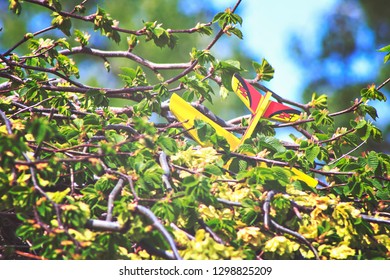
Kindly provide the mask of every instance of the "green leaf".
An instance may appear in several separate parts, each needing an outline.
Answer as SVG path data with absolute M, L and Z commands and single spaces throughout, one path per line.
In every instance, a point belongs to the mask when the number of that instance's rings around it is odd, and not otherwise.
M 96 106 L 106 107 L 109 105 L 109 101 L 104 91 L 102 91 L 95 89 L 89 89 L 85 94 L 87 98 L 88 99 L 92 100 L 95 107 Z
M 290 181 L 291 174 L 288 170 L 288 169 L 277 166 L 273 166 L 272 168 L 271 166 L 271 170 L 274 176 L 274 178 L 280 181 L 287 183 Z
M 212 20 L 212 22 L 215 22 L 213 23 L 220 21 L 223 17 L 225 14 L 224 12 L 220 12 L 216 14 Z
M 208 80 L 203 80 L 203 76 L 199 74 L 196 74 L 198 75 L 187 77 L 187 76 L 180 79 L 181 82 L 186 86 L 189 91 L 193 91 L 194 93 L 197 97 L 201 97 L 201 96 L 207 100 L 211 103 L 212 103 L 212 99 L 210 94 L 214 94 L 212 87 L 209 84 Z
M 318 97 L 317 93 L 314 93 L 313 92 L 311 102 L 310 100 L 309 105 L 311 108 L 322 109 L 327 109 L 328 105 L 327 100 L 327 95 L 323 94 L 319 96 Z
M 384 63 L 387 63 L 390 59 L 390 53 L 389 53 L 385 55 L 384 59 Z
M 239 72 L 243 70 L 239 61 L 233 60 L 224 60 L 226 61 L 221 61 L 216 65 L 215 70 L 225 70 L 233 72 Z
M 56 11 L 60 11 L 62 8 L 62 4 L 61 6 L 60 0 L 48 0 L 49 5 L 55 9 Z
M 214 132 L 210 137 L 210 141 L 213 145 L 215 149 L 221 149 L 228 153 L 230 152 L 230 146 L 225 137 L 223 137 L 217 134 L 213 128 Z
M 160 201 L 153 205 L 153 206 L 151 210 L 160 218 L 169 222 L 173 222 L 176 219 L 177 213 L 175 213 L 175 209 L 174 208 L 171 204 L 166 201 Z
M 163 28 L 161 22 L 159 25 L 156 20 L 155 22 L 145 22 L 144 25 L 146 29 L 146 40 L 148 41 L 153 40 L 156 46 L 162 47 L 167 46 L 172 49 L 175 47 L 177 41 L 177 37 L 172 34 L 165 29 Z
M 243 69 L 239 61 L 231 60 L 226 60 L 224 61 L 220 61 L 215 67 L 215 72 L 219 74 L 221 77 L 222 85 L 228 90 L 232 91 L 231 82 L 233 74 L 239 72 L 243 71 Z
M 384 59 L 384 63 L 387 63 L 389 61 L 390 57 L 390 45 L 386 45 L 388 46 L 383 47 L 377 51 L 384 52 L 389 52 L 385 55 Z
M 195 60 L 196 58 L 199 62 L 199 64 L 203 65 L 206 63 L 211 62 L 211 63 L 215 62 L 215 57 L 212 55 L 211 54 L 209 50 L 198 50 L 195 48 L 193 48 L 190 54 L 192 59 Z
M 208 36 L 212 34 L 212 28 L 209 26 L 203 23 L 197 23 L 197 25 L 195 27 L 200 34 L 204 34 Z
M 190 182 L 186 182 L 186 178 L 191 178 L 192 176 L 189 177 L 186 177 L 183 181 L 183 185 L 186 186 L 186 194 L 196 201 L 198 201 L 203 202 L 208 204 L 212 203 L 213 200 L 215 200 L 215 197 L 211 195 L 211 191 L 210 193 L 211 188 L 209 180 L 204 179 L 204 177 L 200 180 L 192 178 Z
M 254 69 L 257 74 L 258 79 L 266 81 L 270 81 L 273 78 L 275 70 L 274 69 L 269 63 L 266 59 L 263 59 L 261 64 L 258 63 L 253 61 L 252 64 L 252 65 Z
M 198 185 L 199 181 L 195 176 L 188 176 L 184 178 L 182 182 L 183 186 L 190 188 L 194 187 Z
M 334 120 L 329 116 L 329 112 L 327 109 L 324 109 L 320 110 L 316 110 L 312 112 L 312 116 L 314 119 L 317 125 L 321 125 L 328 126 L 333 124 L 334 122 Z
M 138 44 L 139 42 L 138 36 L 131 34 L 131 35 L 127 37 L 127 43 L 129 47 L 129 51 L 133 50 Z
M 315 145 L 313 147 L 306 150 L 306 158 L 309 162 L 313 163 L 315 159 L 316 159 L 320 152 L 320 147 Z
M 33 134 L 37 143 L 40 143 L 48 138 L 53 134 L 53 132 L 52 128 L 47 119 L 34 119 L 30 125 L 29 127 L 29 131 Z
M 58 45 L 63 47 L 69 50 L 71 50 L 71 46 L 69 42 L 65 39 L 67 38 L 60 38 L 56 40 L 56 42 Z
M 388 45 L 386 46 L 381 48 L 377 51 L 384 52 L 390 52 L 390 45 Z
M 160 136 L 157 141 L 157 143 L 167 155 L 171 155 L 177 153 L 178 149 L 176 141 L 172 138 L 164 136 Z
M 226 100 L 227 96 L 228 98 L 229 91 L 226 87 L 222 85 L 221 87 L 220 85 L 220 89 L 219 94 L 221 96 L 222 100 Z
M 65 35 L 70 36 L 71 36 L 70 30 L 72 26 L 71 21 L 69 17 L 65 17 L 60 14 L 57 12 L 53 12 L 52 15 L 53 16 L 52 25 L 59 28 Z
M 373 120 L 376 120 L 378 117 L 377 111 L 375 107 L 367 105 L 360 105 L 360 106 L 363 111 L 364 112 L 368 114 Z
M 110 39 L 114 40 L 117 43 L 119 43 L 121 38 L 120 39 L 120 35 L 118 31 L 113 29 L 112 26 L 114 26 L 114 20 L 105 12 L 106 11 L 98 6 L 97 5 L 97 10 L 94 19 L 94 30 L 100 30 L 101 34 L 104 35 Z
M 282 153 L 286 151 L 286 149 L 279 139 L 275 138 L 275 137 L 258 134 L 257 139 L 258 137 L 257 147 L 258 151 L 262 151 L 262 150 L 266 149 L 270 151 L 279 152 L 277 153 Z
M 87 32 L 81 31 L 77 29 L 74 30 L 74 35 L 76 36 L 75 41 L 79 42 L 82 46 L 87 46 L 89 44 L 89 40 L 90 36 Z
M 243 39 L 243 34 L 241 30 L 237 28 L 233 27 L 232 26 L 229 30 L 229 32 L 230 32 L 238 37 L 238 38 Z
M 364 88 L 360 91 L 362 98 L 363 101 L 372 100 L 386 101 L 387 99 L 385 95 L 381 92 L 376 89 L 375 85 L 371 85 L 366 88 Z
M 204 142 L 209 140 L 210 137 L 215 131 L 210 125 L 205 122 L 204 121 L 195 119 L 194 123 L 194 127 L 197 131 L 197 134 L 200 140 L 200 141 Z
M 184 92 L 182 96 L 183 99 L 188 102 L 192 102 L 194 100 L 195 96 L 195 94 L 193 90 L 188 90 Z
M 259 213 L 253 209 L 255 208 L 253 207 L 244 207 L 239 210 L 239 211 L 242 216 L 242 220 L 245 224 L 249 225 L 253 225 L 257 220 L 259 217 Z
M 212 21 L 214 22 L 218 22 L 219 26 L 222 28 L 226 26 L 227 25 L 235 24 L 240 23 L 238 24 L 242 25 L 242 19 L 239 15 L 232 13 L 231 9 L 227 8 L 224 12 L 217 13 L 214 17 Z
M 219 176 L 223 175 L 223 172 L 222 171 L 218 166 L 209 164 L 204 167 L 204 172 L 209 174 Z
M 240 180 L 246 177 L 247 174 L 245 173 L 240 173 L 238 172 L 246 171 L 249 163 L 244 160 L 239 158 L 233 158 L 230 163 L 229 168 L 230 171 L 235 173 L 239 173 L 237 177 L 238 180 Z
M 376 153 L 373 151 L 371 151 L 368 155 L 367 160 L 367 164 L 375 173 L 375 171 L 377 168 L 379 164 L 379 159 L 377 153 Z

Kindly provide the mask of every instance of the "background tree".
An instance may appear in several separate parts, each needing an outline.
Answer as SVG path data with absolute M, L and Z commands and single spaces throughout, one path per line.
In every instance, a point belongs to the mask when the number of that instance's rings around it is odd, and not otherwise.
M 362 1 L 341 1 L 337 2 L 334 9 L 322 19 L 321 30 L 318 30 L 319 36 L 319 50 L 315 52 L 309 50 L 305 41 L 301 40 L 299 34 L 294 35 L 291 41 L 293 54 L 299 64 L 304 65 L 304 73 L 306 85 L 305 95 L 308 100 L 313 91 L 329 94 L 329 107 L 338 110 L 349 105 L 351 100 L 360 96 L 360 90 L 368 85 L 373 83 L 378 85 L 385 80 L 388 75 L 388 68 L 382 67 L 383 56 L 377 51 L 388 44 L 388 39 L 390 35 L 389 20 L 388 16 L 389 8 L 382 0 Z M 381 120 L 381 127 L 384 133 L 384 142 L 378 143 L 369 141 L 368 146 L 369 147 L 389 153 L 389 120 L 386 112 L 389 108 L 388 103 L 374 102 L 378 109 Z M 349 118 L 340 119 L 339 125 L 348 124 Z M 388 98 L 389 92 L 383 87 L 383 92 Z M 357 152 L 363 151 L 367 146 L 366 145 Z
M 168 103 L 171 93 L 177 92 L 201 111 L 239 135 L 244 131 L 248 121 L 246 116 L 228 122 L 220 119 L 202 105 L 207 100 L 212 103 L 216 88 L 225 96 L 231 91 L 230 81 L 234 73 L 243 72 L 249 60 L 222 59 L 212 50 L 223 37 L 242 38 L 240 27 L 243 20 L 236 12 L 241 1 L 214 16 L 205 14 L 204 23 L 198 19 L 176 27 L 176 21 L 159 22 L 159 16 L 162 10 L 180 18 L 186 18 L 164 4 L 157 10 L 154 18 L 140 23 L 144 1 L 140 1 L 129 13 L 129 17 L 117 20 L 114 12 L 123 5 L 92 2 L 9 0 L 9 15 L 3 18 L 2 40 L 7 42 L 0 55 L 0 125 L 0 251 L 3 258 L 96 259 L 366 259 L 389 258 L 389 155 L 371 150 L 363 154 L 351 155 L 356 149 L 369 140 L 380 141 L 382 134 L 366 117 L 376 117 L 376 110 L 366 102 L 386 99 L 381 90 L 387 83 L 361 90 L 361 95 L 343 108 L 329 112 L 326 95 L 312 95 L 307 105 L 287 100 L 275 93 L 272 97 L 303 110 L 300 121 L 284 124 L 263 120 L 258 124 L 256 136 L 248 140 L 235 152 L 230 152 L 226 143 L 210 126 L 200 122 L 196 125 L 203 139 L 208 139 L 209 147 L 200 147 L 186 137 L 185 132 L 169 111 Z M 249 81 L 259 89 L 268 90 L 262 82 L 271 79 L 274 71 L 267 61 L 253 61 L 251 71 L 256 74 Z M 33 15 L 43 19 L 50 15 L 50 21 L 36 30 L 36 25 L 27 27 L 19 37 L 8 32 L 15 27 L 17 18 L 12 12 L 20 17 Z M 318 179 L 318 185 L 314 189 L 294 176 L 289 167 L 297 168 Z M 294 128 L 293 143 L 282 142 L 275 137 L 275 131 Z M 339 126 L 337 119 L 346 115 L 351 120 L 346 126 Z M 79 70 L 83 64 L 89 65 L 83 71 Z

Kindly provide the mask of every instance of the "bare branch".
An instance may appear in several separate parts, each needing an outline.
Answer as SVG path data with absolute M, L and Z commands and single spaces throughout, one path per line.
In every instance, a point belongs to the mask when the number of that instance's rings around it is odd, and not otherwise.
M 385 80 L 382 84 L 377 87 L 377 90 L 379 90 L 383 87 L 388 83 L 390 82 L 390 76 L 389 78 Z
M 112 191 L 110 193 L 108 197 L 108 201 L 107 212 L 106 221 L 112 221 L 112 214 L 114 206 L 114 201 L 116 197 L 123 188 L 124 184 L 124 180 L 123 179 L 119 179 L 116 185 Z
M 64 55 L 81 54 L 86 54 L 96 56 L 103 58 L 125 58 L 129 59 L 150 69 L 154 71 L 158 70 L 162 70 L 185 69 L 190 67 L 191 63 L 154 63 L 130 52 L 126 51 L 106 51 L 93 48 L 85 47 L 75 47 L 70 50 L 63 50 L 58 52 Z
M 169 179 L 171 175 L 171 172 L 167 158 L 167 156 L 164 151 L 160 152 L 159 159 L 160 165 L 163 170 L 163 172 L 162 179 L 167 191 L 169 192 L 172 191 L 172 187 L 170 183 Z
M 390 225 L 390 220 L 388 219 L 383 219 L 371 216 L 365 214 L 361 214 L 360 217 L 364 220 L 368 222 L 380 224 L 383 224 Z
M 263 205 L 264 217 L 264 227 L 268 230 L 270 227 L 270 219 L 271 221 L 270 214 L 270 204 L 275 194 L 275 192 L 271 190 L 272 191 L 269 191 Z

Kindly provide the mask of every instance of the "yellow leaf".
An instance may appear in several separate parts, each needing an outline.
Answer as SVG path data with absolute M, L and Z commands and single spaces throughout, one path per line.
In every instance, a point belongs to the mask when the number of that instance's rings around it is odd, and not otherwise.
M 258 247 L 262 244 L 262 240 L 266 237 L 265 236 L 260 230 L 260 228 L 251 226 L 253 227 L 246 227 L 239 230 L 237 234 L 237 238 L 240 240 L 242 240 L 246 243 L 248 243 L 256 247 Z
M 355 250 L 343 244 L 343 245 L 331 249 L 330 252 L 330 258 L 335 259 L 346 259 L 355 255 Z
M 42 170 L 46 169 L 46 168 L 48 165 L 48 163 L 39 163 L 35 165 L 38 170 Z
M 299 244 L 295 242 L 290 240 L 283 236 L 275 236 L 275 237 L 267 241 L 265 245 L 265 251 L 278 253 L 276 254 L 280 255 L 289 254 L 299 249 L 300 245 Z
M 26 126 L 22 123 L 20 122 L 22 121 L 16 121 L 12 122 L 12 129 L 15 130 L 23 130 L 25 127 Z
M 96 166 L 99 162 L 100 164 L 100 159 L 98 158 L 90 158 L 87 160 L 91 163 L 92 163 L 93 166 Z
M 19 164 L 15 165 L 16 169 L 20 172 L 24 171 L 29 170 L 29 167 L 26 165 L 17 165 Z
M 25 133 L 25 137 L 27 141 L 35 141 L 35 140 L 34 136 L 30 133 L 26 134 Z
M 61 240 L 61 245 L 64 246 L 72 245 L 74 243 L 72 241 L 68 240 L 63 240 L 62 242 Z
M 10 151 L 5 151 L 5 154 L 10 157 L 14 157 L 14 153 L 13 153 Z

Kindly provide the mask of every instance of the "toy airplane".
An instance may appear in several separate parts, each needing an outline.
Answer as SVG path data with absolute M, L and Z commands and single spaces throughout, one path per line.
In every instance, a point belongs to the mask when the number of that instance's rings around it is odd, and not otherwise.
M 234 151 L 247 139 L 251 136 L 257 124 L 261 118 L 267 118 L 283 122 L 292 122 L 298 120 L 300 115 L 300 111 L 274 101 L 270 100 L 272 93 L 268 91 L 264 96 L 237 74 L 233 74 L 232 85 L 233 90 L 239 97 L 252 113 L 251 121 L 241 140 L 228 131 L 221 126 L 204 115 L 176 94 L 172 95 L 169 106 L 171 111 L 180 122 L 194 140 L 204 147 L 205 144 L 199 138 L 196 130 L 193 129 L 195 119 L 204 121 L 214 128 L 217 134 L 225 138 L 230 146 L 230 150 Z M 317 180 L 295 168 L 288 168 L 294 173 L 296 178 L 304 182 L 309 186 L 314 187 L 318 184 Z

